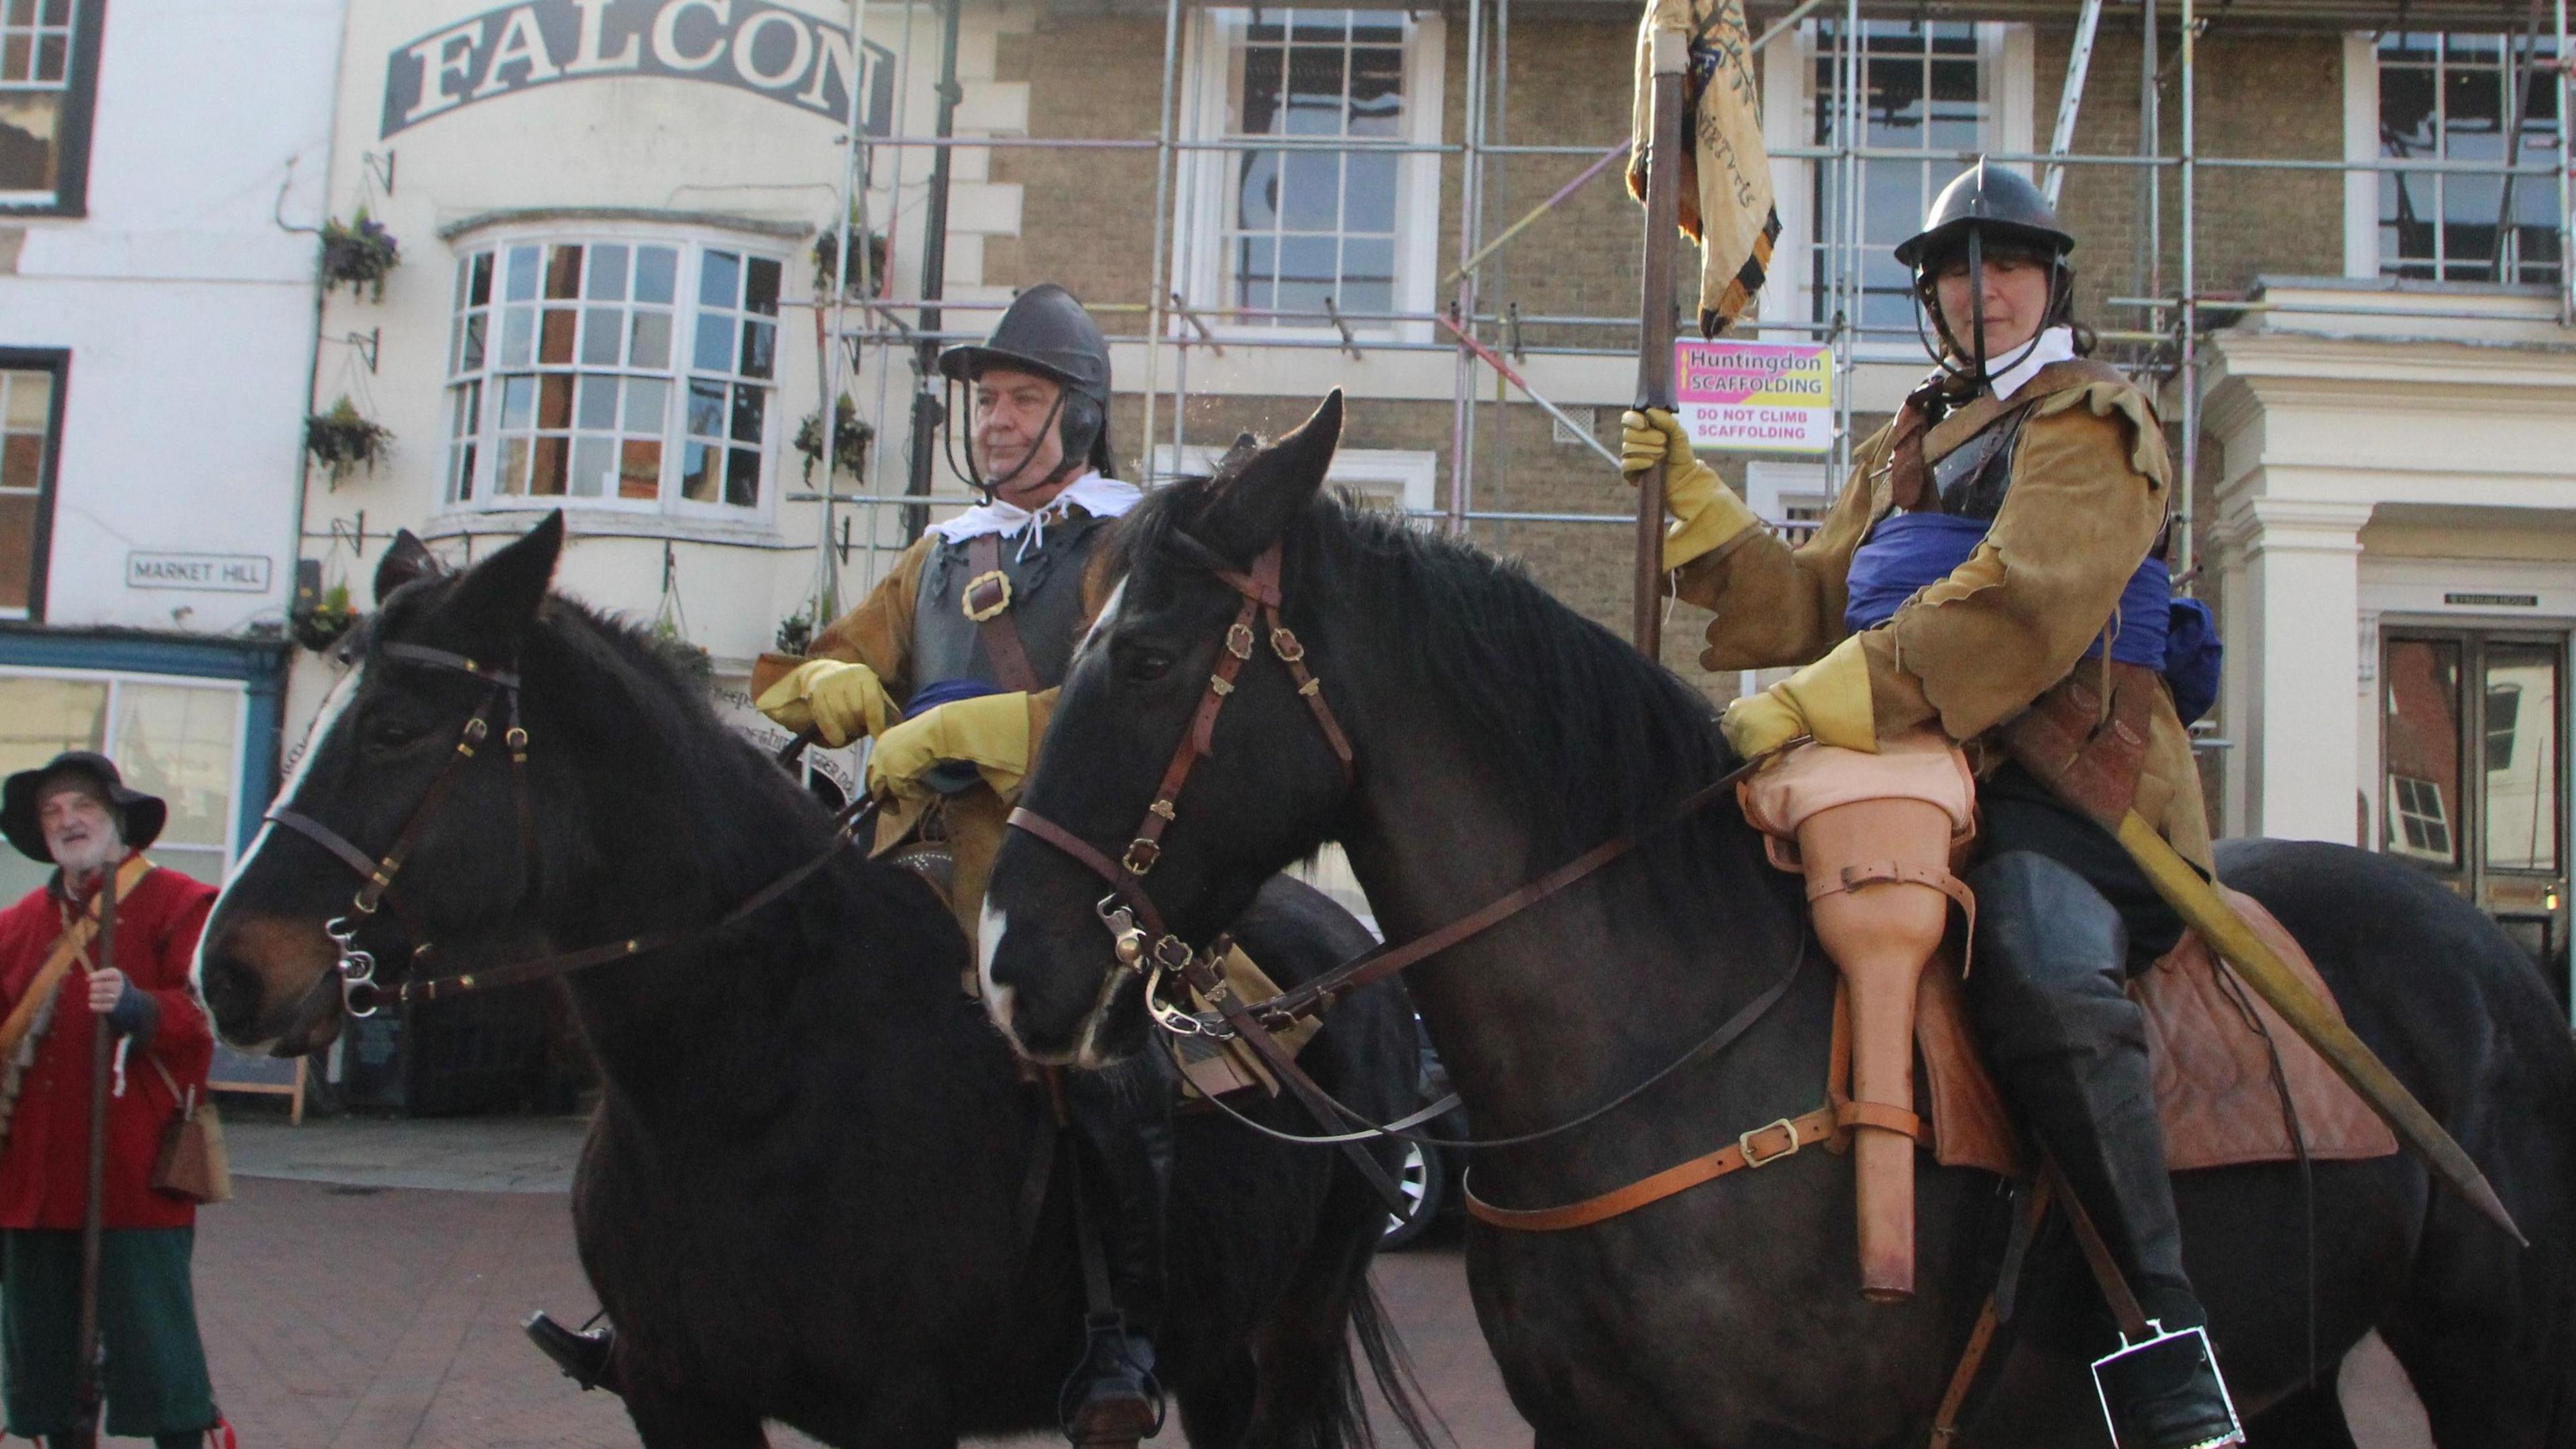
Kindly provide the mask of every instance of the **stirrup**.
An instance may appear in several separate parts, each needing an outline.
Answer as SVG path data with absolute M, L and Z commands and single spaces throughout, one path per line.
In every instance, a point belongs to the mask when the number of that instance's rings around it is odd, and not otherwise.
M 540 1309 L 523 1322 L 523 1331 L 539 1350 L 585 1392 L 598 1388 L 623 1396 L 610 1346 L 614 1328 L 594 1332 L 567 1328 Z
M 1153 1349 L 1149 1341 L 1128 1332 L 1123 1313 L 1113 1309 L 1087 1316 L 1084 1357 L 1068 1377 L 1059 1392 L 1058 1417 L 1060 1431 L 1071 1445 L 1131 1445 L 1158 1435 L 1164 1426 L 1166 1407 L 1163 1391 L 1155 1374 Z
M 2120 1347 L 2091 1364 L 2097 1394 L 2115 1449 L 2219 1449 L 2246 1443 L 2246 1436 L 2223 1376 L 2219 1374 L 2205 1328 L 2197 1326 L 2168 1332 L 2157 1319 L 2146 1320 L 2147 1335 L 2133 1344 L 2123 1331 Z M 2195 1388 L 2194 1380 L 2205 1377 L 2225 1417 L 2225 1426 L 2180 1445 L 2151 1443 L 2142 1437 L 2142 1427 L 2128 1417 L 2137 1404 Z

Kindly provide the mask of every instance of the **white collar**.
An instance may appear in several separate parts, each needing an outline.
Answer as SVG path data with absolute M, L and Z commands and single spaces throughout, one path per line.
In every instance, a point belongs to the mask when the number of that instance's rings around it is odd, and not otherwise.
M 1091 471 L 1071 481 L 1037 510 L 1031 510 L 997 499 L 969 509 L 951 519 L 929 525 L 928 530 L 952 545 L 987 535 L 1013 537 L 1027 529 L 1029 537 L 1022 545 L 1022 552 L 1033 546 L 1042 548 L 1045 524 L 1065 518 L 1070 508 L 1079 507 L 1095 517 L 1117 517 L 1130 510 L 1142 496 L 1137 486 Z
M 2044 330 L 2015 363 L 1999 374 L 1990 372 L 1990 386 L 1998 401 L 2007 401 L 2045 366 L 2074 359 L 2075 353 L 2071 328 L 2061 324 Z

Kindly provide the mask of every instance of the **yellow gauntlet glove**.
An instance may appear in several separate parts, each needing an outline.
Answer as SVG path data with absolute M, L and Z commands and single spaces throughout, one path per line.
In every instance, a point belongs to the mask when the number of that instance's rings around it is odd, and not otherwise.
M 1823 657 L 1762 693 L 1739 698 L 1726 708 L 1721 723 L 1724 734 L 1740 755 L 1749 759 L 1803 735 L 1821 743 L 1872 753 L 1878 752 L 1867 661 L 1858 636 L 1851 636 Z
M 1664 543 L 1663 568 L 1669 572 L 1723 545 L 1759 522 L 1757 516 L 1708 466 L 1697 459 L 1674 413 L 1660 409 L 1643 412 L 1631 409 L 1622 414 L 1622 473 L 1632 480 L 1658 462 L 1666 464 L 1664 508 L 1675 520 Z
M 761 694 L 754 704 L 768 718 L 792 732 L 815 731 L 826 745 L 837 749 L 862 735 L 880 734 L 900 715 L 875 672 L 864 664 L 817 658 L 797 667 Z
M 1009 692 L 951 701 L 887 729 L 877 740 L 868 768 L 868 790 L 873 794 L 901 799 L 921 799 L 932 793 L 924 778 L 942 761 L 962 761 L 973 765 L 992 788 L 1007 800 L 1017 791 L 1028 769 L 1031 747 L 1028 693 Z

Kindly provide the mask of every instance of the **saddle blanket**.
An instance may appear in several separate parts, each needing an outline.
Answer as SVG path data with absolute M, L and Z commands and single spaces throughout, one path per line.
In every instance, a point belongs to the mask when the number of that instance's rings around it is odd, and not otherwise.
M 2133 980 L 2129 989 L 2144 1011 L 2168 1166 L 2175 1171 L 2297 1159 L 2291 1115 L 2311 1161 L 2361 1160 L 2393 1154 L 2399 1148 L 2391 1130 L 2277 1012 L 2231 975 L 2196 933 L 2187 933 L 2175 949 Z M 1931 1149 L 1940 1163 L 2012 1174 L 2023 1167 L 2023 1149 L 1968 1028 L 1960 977 L 1945 959 L 1924 972 L 1917 1003 L 1918 1106 L 1931 1130 Z M 2334 1000 L 2300 946 L 2256 900 L 2221 887 L 2226 899 L 2331 1008 Z M 2276 1049 L 2292 1112 L 2286 1112 L 2271 1064 Z

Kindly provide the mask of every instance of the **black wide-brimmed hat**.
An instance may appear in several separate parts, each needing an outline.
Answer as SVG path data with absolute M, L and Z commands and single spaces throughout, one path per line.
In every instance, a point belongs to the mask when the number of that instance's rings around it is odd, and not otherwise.
M 0 786 L 0 831 L 19 852 L 40 863 L 53 863 L 39 821 L 40 788 L 52 775 L 67 774 L 86 775 L 121 813 L 123 840 L 130 850 L 143 850 L 157 838 L 167 821 L 167 804 L 160 798 L 126 786 L 113 762 L 97 752 L 74 750 L 63 752 L 43 766 L 11 774 Z

